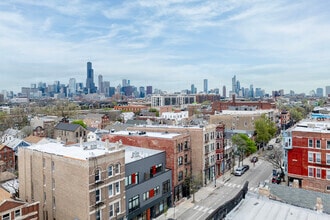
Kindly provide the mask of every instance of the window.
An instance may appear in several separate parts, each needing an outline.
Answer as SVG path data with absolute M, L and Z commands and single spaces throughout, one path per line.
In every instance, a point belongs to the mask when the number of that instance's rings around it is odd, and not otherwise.
M 95 182 L 97 182 L 101 180 L 101 176 L 100 169 L 96 169 L 95 172 Z
M 20 210 L 15 210 L 15 214 L 14 212 L 15 216 L 16 217 L 17 217 L 21 215 L 21 210 L 19 209 Z
M 179 143 L 177 147 L 177 151 L 180 152 L 182 152 L 183 148 L 183 144 L 181 143 Z
M 116 196 L 118 194 L 120 194 L 120 182 L 116 182 L 115 185 L 115 192 Z
M 121 211 L 120 202 L 119 201 L 114 204 L 115 206 L 115 213 L 120 213 L 121 212 L 120 209 Z
M 125 178 L 125 186 L 131 185 L 134 184 L 138 184 L 139 182 L 139 173 L 137 172 L 138 173 L 134 173 L 126 177 Z
M 10 213 L 8 213 L 3 215 L 2 216 L 2 220 L 10 220 Z
M 330 169 L 326 170 L 326 176 L 327 180 L 330 180 Z
M 101 220 L 101 214 L 100 210 L 98 210 L 95 212 L 96 218 L 96 220 Z
M 113 192 L 113 184 L 110 184 L 108 187 L 108 196 L 110 197 L 114 195 Z
M 56 209 L 56 203 L 54 195 L 53 198 L 53 209 Z
M 111 164 L 108 168 L 108 177 L 109 177 L 113 176 L 113 167 Z
M 327 191 L 330 191 L 330 186 L 329 184 L 326 188 Z
M 128 206 L 129 213 L 139 208 L 139 195 L 137 195 L 129 199 Z
M 313 141 L 314 140 L 310 139 L 308 141 L 308 146 L 309 148 L 313 148 Z
M 55 180 L 56 179 L 52 178 L 52 189 L 55 189 Z
M 95 195 L 96 203 L 100 202 L 101 200 L 101 193 L 100 189 L 96 189 L 95 191 Z
M 42 159 L 43 164 L 43 168 L 45 168 L 46 162 L 45 163 L 45 158 Z
M 329 149 L 330 149 L 330 140 L 327 140 L 326 144 L 327 142 L 327 144 L 326 148 Z
M 179 157 L 178 158 L 178 164 L 179 166 L 183 164 L 183 157 L 181 156 Z
M 310 177 L 314 177 L 314 168 L 310 167 L 308 167 L 308 176 Z
M 321 169 L 320 168 L 316 168 L 316 178 L 321 178 Z
M 118 162 L 115 166 L 115 173 L 116 175 L 120 173 L 120 165 Z
M 109 217 L 114 217 L 114 207 L 113 206 L 115 205 L 111 204 L 109 206 Z
M 326 154 L 326 164 L 329 165 L 330 165 L 330 154 Z
M 179 181 L 183 180 L 183 172 L 181 170 L 178 175 L 178 181 Z
M 46 178 L 44 174 L 43 176 L 43 184 L 45 187 L 46 183 Z
M 170 192 L 170 180 L 166 180 L 168 181 L 163 182 L 162 187 L 162 193 L 164 194 Z
M 316 148 L 321 148 L 321 140 L 316 140 Z
M 315 153 L 316 159 L 316 163 L 321 163 L 321 153 Z
M 312 162 L 310 163 L 314 162 L 314 155 L 313 157 L 314 153 L 312 152 L 308 152 L 308 162 Z
M 55 168 L 55 164 L 53 160 L 51 163 L 52 172 L 54 172 Z
M 184 156 L 184 162 L 187 163 L 188 163 L 188 155 L 186 153 Z

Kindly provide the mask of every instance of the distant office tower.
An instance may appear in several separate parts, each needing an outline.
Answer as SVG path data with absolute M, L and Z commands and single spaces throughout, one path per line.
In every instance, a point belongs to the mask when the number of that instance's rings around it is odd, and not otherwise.
M 253 84 L 251 84 L 250 87 L 250 97 L 254 97 L 254 91 Z
M 91 62 L 87 62 L 87 74 L 86 87 L 88 91 L 88 93 L 95 93 L 96 91 L 95 85 L 94 82 L 94 72 L 92 68 L 92 64 Z
M 151 95 L 152 93 L 152 89 L 153 91 L 152 86 L 147 86 L 146 89 L 146 95 Z
M 74 78 L 70 78 L 69 81 L 69 88 L 68 95 L 71 96 L 75 94 L 76 94 L 76 79 Z
M 139 86 L 139 96 L 140 98 L 144 98 L 146 93 L 145 91 L 145 87 L 141 86 L 140 88 Z
M 223 86 L 223 90 L 222 88 L 223 92 L 222 90 L 222 96 L 225 97 L 226 97 L 226 86 Z
M 204 93 L 206 93 L 207 95 L 208 91 L 208 80 L 206 79 L 204 79 Z
M 191 84 L 191 94 L 195 94 L 195 88 L 194 84 Z
M 122 87 L 124 87 L 128 86 L 128 84 L 127 79 L 123 79 L 122 82 Z
M 102 84 L 103 89 L 104 93 L 107 97 L 110 96 L 110 81 L 104 81 Z
M 323 97 L 323 88 L 317 88 L 316 91 L 316 96 L 319 97 Z
M 330 86 L 326 86 L 325 89 L 327 98 L 328 97 L 330 96 Z
M 98 75 L 98 92 L 103 94 L 104 93 L 103 82 L 103 77 L 100 73 L 100 75 Z

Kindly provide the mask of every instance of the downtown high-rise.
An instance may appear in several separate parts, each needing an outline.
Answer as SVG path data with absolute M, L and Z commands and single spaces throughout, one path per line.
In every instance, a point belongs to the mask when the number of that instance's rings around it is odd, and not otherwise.
M 94 93 L 96 92 L 96 88 L 94 82 L 94 71 L 92 67 L 92 63 L 91 62 L 87 62 L 87 71 L 86 88 L 88 93 Z

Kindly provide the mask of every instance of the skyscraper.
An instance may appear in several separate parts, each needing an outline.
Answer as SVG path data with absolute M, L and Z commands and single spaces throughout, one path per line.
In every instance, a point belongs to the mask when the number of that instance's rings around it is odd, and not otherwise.
M 191 84 L 191 94 L 195 94 L 195 88 L 194 84 Z
M 317 87 L 316 92 L 317 97 L 323 97 L 323 88 L 318 88 Z
M 98 92 L 103 94 L 104 93 L 103 82 L 103 77 L 100 73 L 100 75 L 98 75 Z
M 234 75 L 234 77 L 232 79 L 232 93 L 236 93 L 237 92 L 237 88 L 236 75 Z
M 76 93 L 76 79 L 74 78 L 70 78 L 69 81 L 69 90 L 68 92 L 69 96 L 75 95 Z
M 88 93 L 95 93 L 96 91 L 95 85 L 94 82 L 94 72 L 92 68 L 92 64 L 91 62 L 87 62 L 87 72 L 86 87 L 88 91 Z
M 206 93 L 207 95 L 208 91 L 208 80 L 206 79 L 204 79 L 204 93 Z
M 223 87 L 222 96 L 225 97 L 226 97 L 226 86 L 224 85 Z
M 325 89 L 326 95 L 325 93 L 326 97 L 329 97 L 330 93 L 330 86 L 326 86 Z

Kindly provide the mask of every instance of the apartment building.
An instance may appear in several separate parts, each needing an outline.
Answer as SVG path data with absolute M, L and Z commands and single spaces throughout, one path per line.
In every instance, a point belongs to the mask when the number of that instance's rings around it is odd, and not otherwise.
M 78 124 L 65 123 L 61 122 L 55 126 L 54 133 L 54 139 L 60 138 L 62 141 L 68 144 L 70 144 L 79 143 L 81 138 L 86 141 L 86 137 L 88 132 L 85 128 Z
M 170 94 L 162 95 L 158 94 L 156 95 L 152 95 L 151 98 L 151 107 L 171 106 L 179 106 L 191 104 L 196 102 L 196 97 L 195 95 L 177 94 Z
M 28 203 L 23 201 L 11 199 L 11 197 L 0 202 L 0 219 L 3 220 L 9 220 L 13 219 L 18 220 L 34 220 L 38 219 L 39 206 L 39 202 Z
M 285 164 L 287 167 L 288 183 L 301 188 L 327 193 L 330 193 L 330 121 L 326 119 L 321 121 L 316 119 L 307 119 L 300 122 L 293 127 L 284 132 L 283 139 L 283 147 L 285 151 Z
M 40 201 L 39 212 L 39 219 L 81 219 L 91 220 L 114 219 L 124 219 L 126 214 L 125 191 L 125 152 L 120 143 L 95 142 L 95 141 L 66 146 L 60 143 L 50 143 L 38 145 L 33 145 L 19 150 L 19 190 L 20 198 L 29 202 Z
M 166 162 L 166 155 L 165 151 L 156 150 L 138 147 L 126 146 L 125 149 L 125 176 L 126 198 L 127 215 L 126 216 L 128 220 L 147 219 L 152 219 L 162 214 L 172 204 L 171 195 L 172 190 L 171 186 L 172 182 L 171 177 L 172 173 L 171 170 L 165 168 Z
M 192 162 L 191 154 L 190 135 L 187 133 L 183 134 L 166 132 L 155 132 L 133 131 L 117 131 L 119 132 L 114 132 L 107 135 L 103 136 L 103 140 L 109 140 L 109 142 L 114 142 L 121 141 L 125 145 L 141 147 L 150 149 L 166 151 L 166 168 L 171 169 L 172 171 L 172 191 L 173 201 L 175 202 L 181 199 L 190 195 L 189 187 L 189 183 L 191 176 L 191 160 Z
M 190 138 L 189 147 L 191 147 L 191 156 L 192 178 L 200 179 L 203 184 L 207 184 L 215 180 L 215 178 L 221 176 L 224 172 L 227 166 L 224 163 L 224 124 L 219 123 L 217 124 L 209 124 L 197 126 L 137 126 L 128 128 L 128 130 L 142 131 L 151 132 L 174 132 L 184 134 L 188 134 Z

